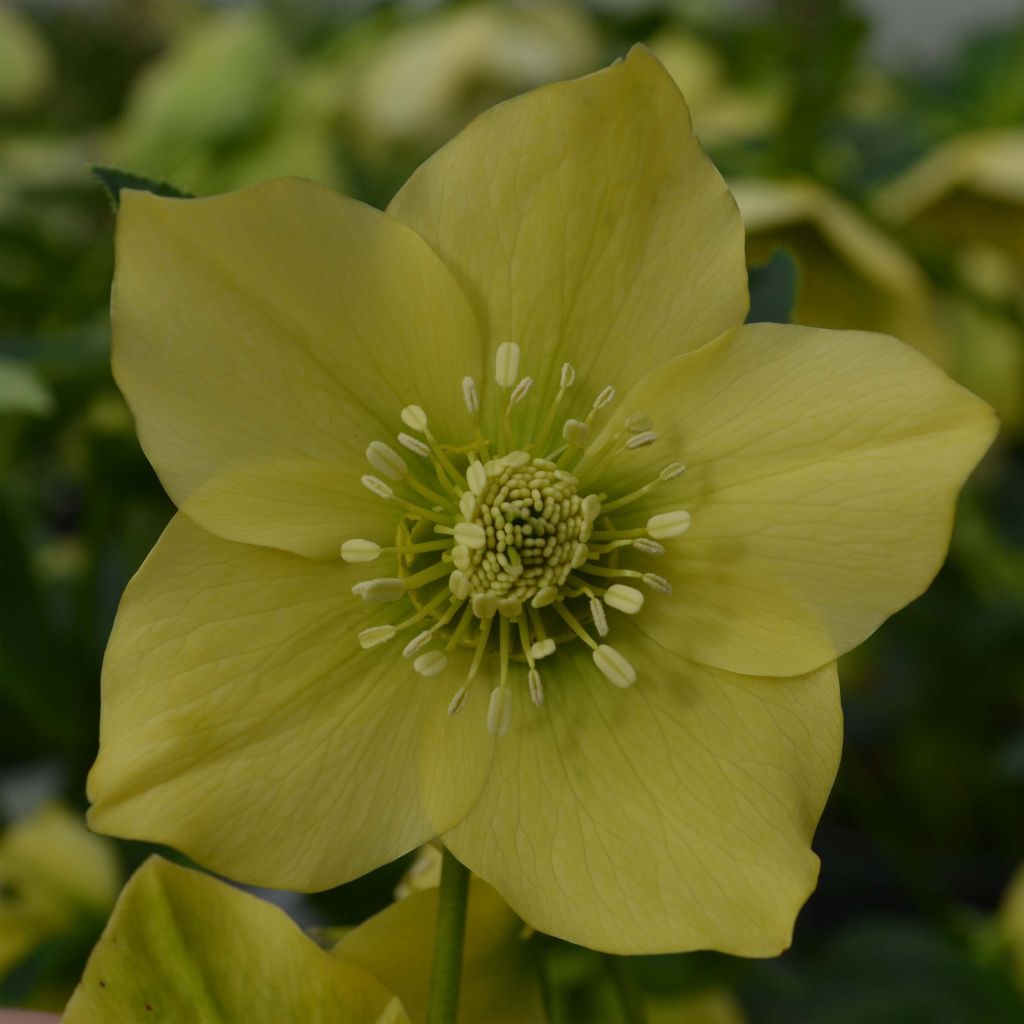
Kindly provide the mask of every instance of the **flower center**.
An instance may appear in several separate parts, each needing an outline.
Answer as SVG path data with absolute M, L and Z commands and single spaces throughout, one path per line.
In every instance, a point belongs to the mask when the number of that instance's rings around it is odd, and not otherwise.
M 512 712 L 512 683 L 524 667 L 530 698 L 540 707 L 544 693 L 538 663 L 554 655 L 560 644 L 581 642 L 591 649 L 594 665 L 615 685 L 628 688 L 637 680 L 634 668 L 616 648 L 601 642 L 610 632 L 608 610 L 629 615 L 640 613 L 646 599 L 633 581 L 662 594 L 672 593 L 667 579 L 653 572 L 620 564 L 624 556 L 657 557 L 665 552 L 659 541 L 681 535 L 689 528 L 690 514 L 681 510 L 650 516 L 642 526 L 618 527 L 615 519 L 649 491 L 682 475 L 683 465 L 670 462 L 653 481 L 628 494 L 589 493 L 572 470 L 588 447 L 592 423 L 615 399 L 615 388 L 602 389 L 583 419 L 564 419 L 560 438 L 551 434 L 559 411 L 576 379 L 569 363 L 562 368 L 559 389 L 537 434 L 517 448 L 512 414 L 533 387 L 531 377 L 518 378 L 519 346 L 508 342 L 497 348 L 495 378 L 505 397 L 496 440 L 484 437 L 475 382 L 467 376 L 462 383 L 463 399 L 471 420 L 473 440 L 457 445 L 434 438 L 424 409 L 414 405 L 401 410 L 402 422 L 417 435 L 398 433 L 398 442 L 422 464 L 412 472 L 401 454 L 378 440 L 367 448 L 367 459 L 379 475 L 366 474 L 361 483 L 381 498 L 400 507 L 392 523 L 396 543 L 387 547 L 368 539 L 345 540 L 341 558 L 352 563 L 372 562 L 386 551 L 395 556 L 396 576 L 357 582 L 352 590 L 368 602 L 408 601 L 411 613 L 399 622 L 365 628 L 358 639 L 365 649 L 386 643 L 401 632 L 420 627 L 402 650 L 420 676 L 440 676 L 457 647 L 472 652 L 467 678 L 449 702 L 449 715 L 463 708 L 485 657 L 497 659 L 499 682 L 489 697 L 488 729 L 499 736 L 508 730 Z M 635 414 L 610 433 L 591 465 L 624 456 L 657 441 L 649 417 Z

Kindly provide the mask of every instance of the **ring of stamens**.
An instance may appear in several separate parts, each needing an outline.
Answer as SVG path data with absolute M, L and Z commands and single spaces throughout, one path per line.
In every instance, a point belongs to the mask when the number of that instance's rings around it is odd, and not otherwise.
M 358 635 L 364 649 L 377 647 L 410 630 L 401 652 L 425 679 L 442 675 L 456 647 L 472 653 L 467 679 L 448 702 L 449 715 L 462 710 L 484 659 L 496 657 L 499 682 L 490 695 L 487 728 L 498 736 L 508 729 L 512 714 L 510 682 L 525 661 L 527 692 L 537 707 L 545 700 L 539 664 L 554 655 L 559 645 L 578 639 L 591 648 L 594 664 L 614 686 L 629 687 L 637 680 L 634 668 L 620 652 L 602 641 L 614 630 L 608 611 L 635 616 L 646 600 L 634 581 L 659 594 L 671 594 L 670 582 L 659 574 L 618 564 L 630 551 L 654 558 L 665 552 L 662 542 L 679 536 L 690 527 L 690 514 L 680 509 L 651 516 L 642 527 L 618 528 L 611 516 L 684 472 L 681 463 L 669 462 L 654 480 L 627 494 L 587 493 L 573 471 L 592 442 L 594 419 L 615 400 L 615 388 L 601 389 L 582 419 L 568 417 L 552 437 L 556 416 L 577 376 L 569 363 L 562 368 L 559 387 L 536 437 L 515 449 L 514 411 L 530 393 L 533 378 L 518 376 L 520 349 L 506 342 L 496 351 L 495 380 L 506 396 L 496 438 L 484 437 L 476 384 L 470 376 L 462 380 L 462 397 L 472 422 L 472 442 L 453 446 L 433 436 L 425 410 L 412 404 L 401 411 L 402 423 L 417 435 L 398 433 L 399 446 L 428 465 L 437 481 L 427 484 L 390 445 L 374 440 L 366 452 L 373 474 L 363 475 L 361 483 L 380 498 L 398 505 L 393 546 L 361 538 L 345 540 L 340 551 L 345 562 L 370 563 L 386 552 L 395 556 L 396 575 L 357 582 L 352 591 L 370 603 L 408 600 L 411 613 L 397 623 L 369 626 Z M 657 442 L 650 416 L 634 412 L 591 453 L 590 469 Z

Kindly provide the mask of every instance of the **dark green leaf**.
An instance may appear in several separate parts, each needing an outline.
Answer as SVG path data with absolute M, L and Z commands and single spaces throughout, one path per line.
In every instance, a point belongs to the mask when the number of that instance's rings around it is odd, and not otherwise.
M 125 188 L 147 191 L 160 196 L 179 198 L 194 198 L 191 194 L 185 192 L 166 182 L 153 180 L 114 168 L 93 165 L 91 171 L 104 188 L 115 210 L 119 208 L 121 190 Z
M 798 281 L 798 269 L 792 254 L 786 249 L 776 248 L 767 262 L 749 268 L 750 311 L 747 317 L 747 323 L 788 323 L 796 296 Z

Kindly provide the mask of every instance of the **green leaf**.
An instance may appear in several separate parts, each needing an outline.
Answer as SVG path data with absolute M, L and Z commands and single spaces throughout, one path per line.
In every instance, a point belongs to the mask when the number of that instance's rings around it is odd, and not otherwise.
M 55 408 L 54 398 L 46 384 L 32 367 L 22 362 L 0 357 L 0 414 L 9 413 L 44 417 L 50 414 Z
M 156 181 L 124 171 L 108 167 L 92 165 L 91 172 L 104 188 L 115 210 L 119 208 L 121 190 L 125 188 L 147 191 L 160 196 L 179 198 L 195 198 L 191 195 L 164 181 Z
M 767 262 L 748 268 L 750 308 L 746 323 L 789 323 L 797 292 L 798 280 L 798 267 L 789 249 L 775 248 Z

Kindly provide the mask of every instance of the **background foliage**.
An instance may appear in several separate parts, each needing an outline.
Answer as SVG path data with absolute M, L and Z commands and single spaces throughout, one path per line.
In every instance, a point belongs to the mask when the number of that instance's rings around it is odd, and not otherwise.
M 479 110 L 528 87 L 601 67 L 637 41 L 650 42 L 686 92 L 701 139 L 728 179 L 816 182 L 821 188 L 793 224 L 751 228 L 752 286 L 754 317 L 853 327 L 866 309 L 919 310 L 948 370 L 998 406 L 1004 431 L 963 498 L 950 560 L 927 595 L 889 622 L 841 667 L 848 732 L 842 767 L 815 844 L 823 862 L 820 886 L 798 922 L 794 947 L 780 959 L 758 962 L 707 954 L 634 959 L 628 966 L 656 1021 L 1010 1021 L 1024 1018 L 1024 989 L 1000 901 L 1024 850 L 1024 510 L 1024 204 L 969 209 L 948 235 L 927 234 L 885 186 L 950 141 L 1016 129 L 1024 122 L 1024 19 L 960 41 L 953 57 L 924 69 L 894 70 L 870 58 L 871 21 L 842 0 L 790 0 L 738 5 L 598 0 L 588 3 L 299 3 L 208 5 L 115 1 L 0 6 L 0 312 L 0 426 L 2 602 L 2 811 L 12 825 L 50 798 L 84 810 L 84 779 L 97 745 L 99 665 L 120 592 L 173 511 L 136 443 L 129 415 L 110 378 L 108 306 L 114 216 L 89 164 L 114 165 L 200 195 L 282 173 L 307 175 L 381 207 L 416 165 Z M 19 858 L 9 835 L 0 842 L 0 925 L 21 944 L 0 943 L 3 1003 L 60 1008 L 110 907 L 81 897 L 82 857 L 49 857 L 46 901 L 34 900 L 41 860 Z M 619 1021 L 615 973 L 598 954 L 539 937 L 553 1007 L 562 1020 Z M 389 903 L 401 862 L 331 893 L 277 897 L 305 925 L 354 924 Z M 871 246 L 896 247 L 914 286 L 901 293 Z M 834 217 L 836 201 L 868 232 L 857 256 Z M 859 299 L 857 309 L 828 305 L 823 268 Z M 151 850 L 142 844 L 118 843 L 115 854 L 125 874 Z M 66 849 L 56 832 L 48 849 Z

